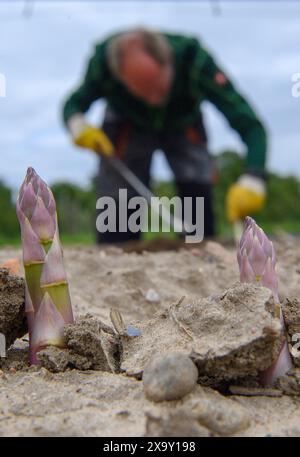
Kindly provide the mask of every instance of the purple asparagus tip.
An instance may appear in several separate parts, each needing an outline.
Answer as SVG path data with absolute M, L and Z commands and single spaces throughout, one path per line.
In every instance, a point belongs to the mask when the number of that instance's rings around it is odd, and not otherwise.
M 30 347 L 30 361 L 34 364 L 39 363 L 36 354 L 42 348 L 48 345 L 64 346 L 63 331 L 64 325 L 74 322 L 67 278 L 64 268 L 62 248 L 59 239 L 55 201 L 52 192 L 45 182 L 40 178 L 33 168 L 29 166 L 25 179 L 21 186 L 16 206 L 17 215 L 20 223 L 26 284 L 26 311 L 29 329 Z
M 285 326 L 281 307 L 279 302 L 277 273 L 275 269 L 276 265 L 276 259 L 275 250 L 273 244 L 268 238 L 264 232 L 251 217 L 246 217 L 245 222 L 244 231 L 237 249 L 237 257 L 240 273 L 240 282 L 260 282 L 263 286 L 268 288 L 272 293 L 275 303 L 275 307 L 279 308 L 279 315 L 282 327 L 283 343 L 276 359 L 269 368 L 262 373 L 261 378 L 263 385 L 274 385 L 275 381 L 292 368 L 292 362 L 288 347 L 287 341 L 285 335 Z

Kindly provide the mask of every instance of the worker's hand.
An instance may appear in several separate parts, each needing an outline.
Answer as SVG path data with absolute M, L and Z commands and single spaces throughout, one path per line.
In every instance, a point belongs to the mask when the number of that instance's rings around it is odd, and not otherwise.
M 226 199 L 226 212 L 228 220 L 233 223 L 245 217 L 261 210 L 264 205 L 266 196 L 265 183 L 261 178 L 247 174 L 241 176 L 237 182 L 230 187 Z
M 114 147 L 112 143 L 108 137 L 101 128 L 99 129 L 85 123 L 84 117 L 80 114 L 75 114 L 69 121 L 68 125 L 72 135 L 73 141 L 75 144 L 81 147 L 93 150 L 97 153 L 104 155 L 109 156 L 113 155 L 114 151 Z
M 87 125 L 82 131 L 79 135 L 74 138 L 74 143 L 81 147 L 93 150 L 98 153 L 104 155 L 109 156 L 113 155 L 114 147 L 107 135 L 106 135 L 102 129 L 98 129 L 92 126 Z

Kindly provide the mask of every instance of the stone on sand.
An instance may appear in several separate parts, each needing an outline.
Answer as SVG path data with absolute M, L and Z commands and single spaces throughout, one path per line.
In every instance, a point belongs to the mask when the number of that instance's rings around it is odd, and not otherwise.
M 143 383 L 146 396 L 150 399 L 157 402 L 174 400 L 182 398 L 187 394 L 192 391 L 196 384 L 198 376 L 198 371 L 195 365 L 189 357 L 180 353 L 170 353 L 163 356 L 153 357 L 146 366 L 143 375 Z

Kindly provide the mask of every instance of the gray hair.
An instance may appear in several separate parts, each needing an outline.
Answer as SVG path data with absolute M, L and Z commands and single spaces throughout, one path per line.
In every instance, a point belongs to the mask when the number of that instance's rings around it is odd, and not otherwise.
M 113 75 L 118 79 L 120 79 L 120 72 L 123 48 L 125 40 L 134 34 L 141 35 L 143 48 L 146 53 L 150 55 L 156 62 L 163 66 L 172 62 L 173 58 L 172 49 L 165 37 L 157 32 L 142 28 L 138 28 L 133 30 L 124 32 L 114 36 L 109 42 L 107 48 L 107 57 L 108 65 Z

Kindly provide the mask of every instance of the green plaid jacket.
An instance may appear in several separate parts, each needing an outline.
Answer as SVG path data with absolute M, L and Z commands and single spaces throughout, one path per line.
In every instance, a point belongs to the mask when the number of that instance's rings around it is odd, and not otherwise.
M 73 114 L 86 112 L 94 101 L 102 98 L 106 100 L 109 106 L 123 117 L 131 121 L 133 125 L 142 130 L 158 132 L 183 130 L 197 121 L 202 101 L 209 101 L 221 111 L 233 129 L 238 132 L 241 138 L 247 147 L 247 156 L 246 163 L 248 171 L 259 174 L 263 173 L 266 159 L 267 139 L 265 128 L 253 109 L 225 74 L 216 63 L 208 51 L 194 38 L 171 34 L 163 34 L 173 48 L 175 67 L 175 76 L 170 96 L 167 104 L 162 107 L 152 107 L 131 95 L 124 85 L 113 76 L 108 66 L 106 55 L 107 44 L 112 37 L 96 45 L 94 53 L 90 60 L 82 83 L 77 90 L 70 95 L 63 106 L 63 116 L 65 124 Z

